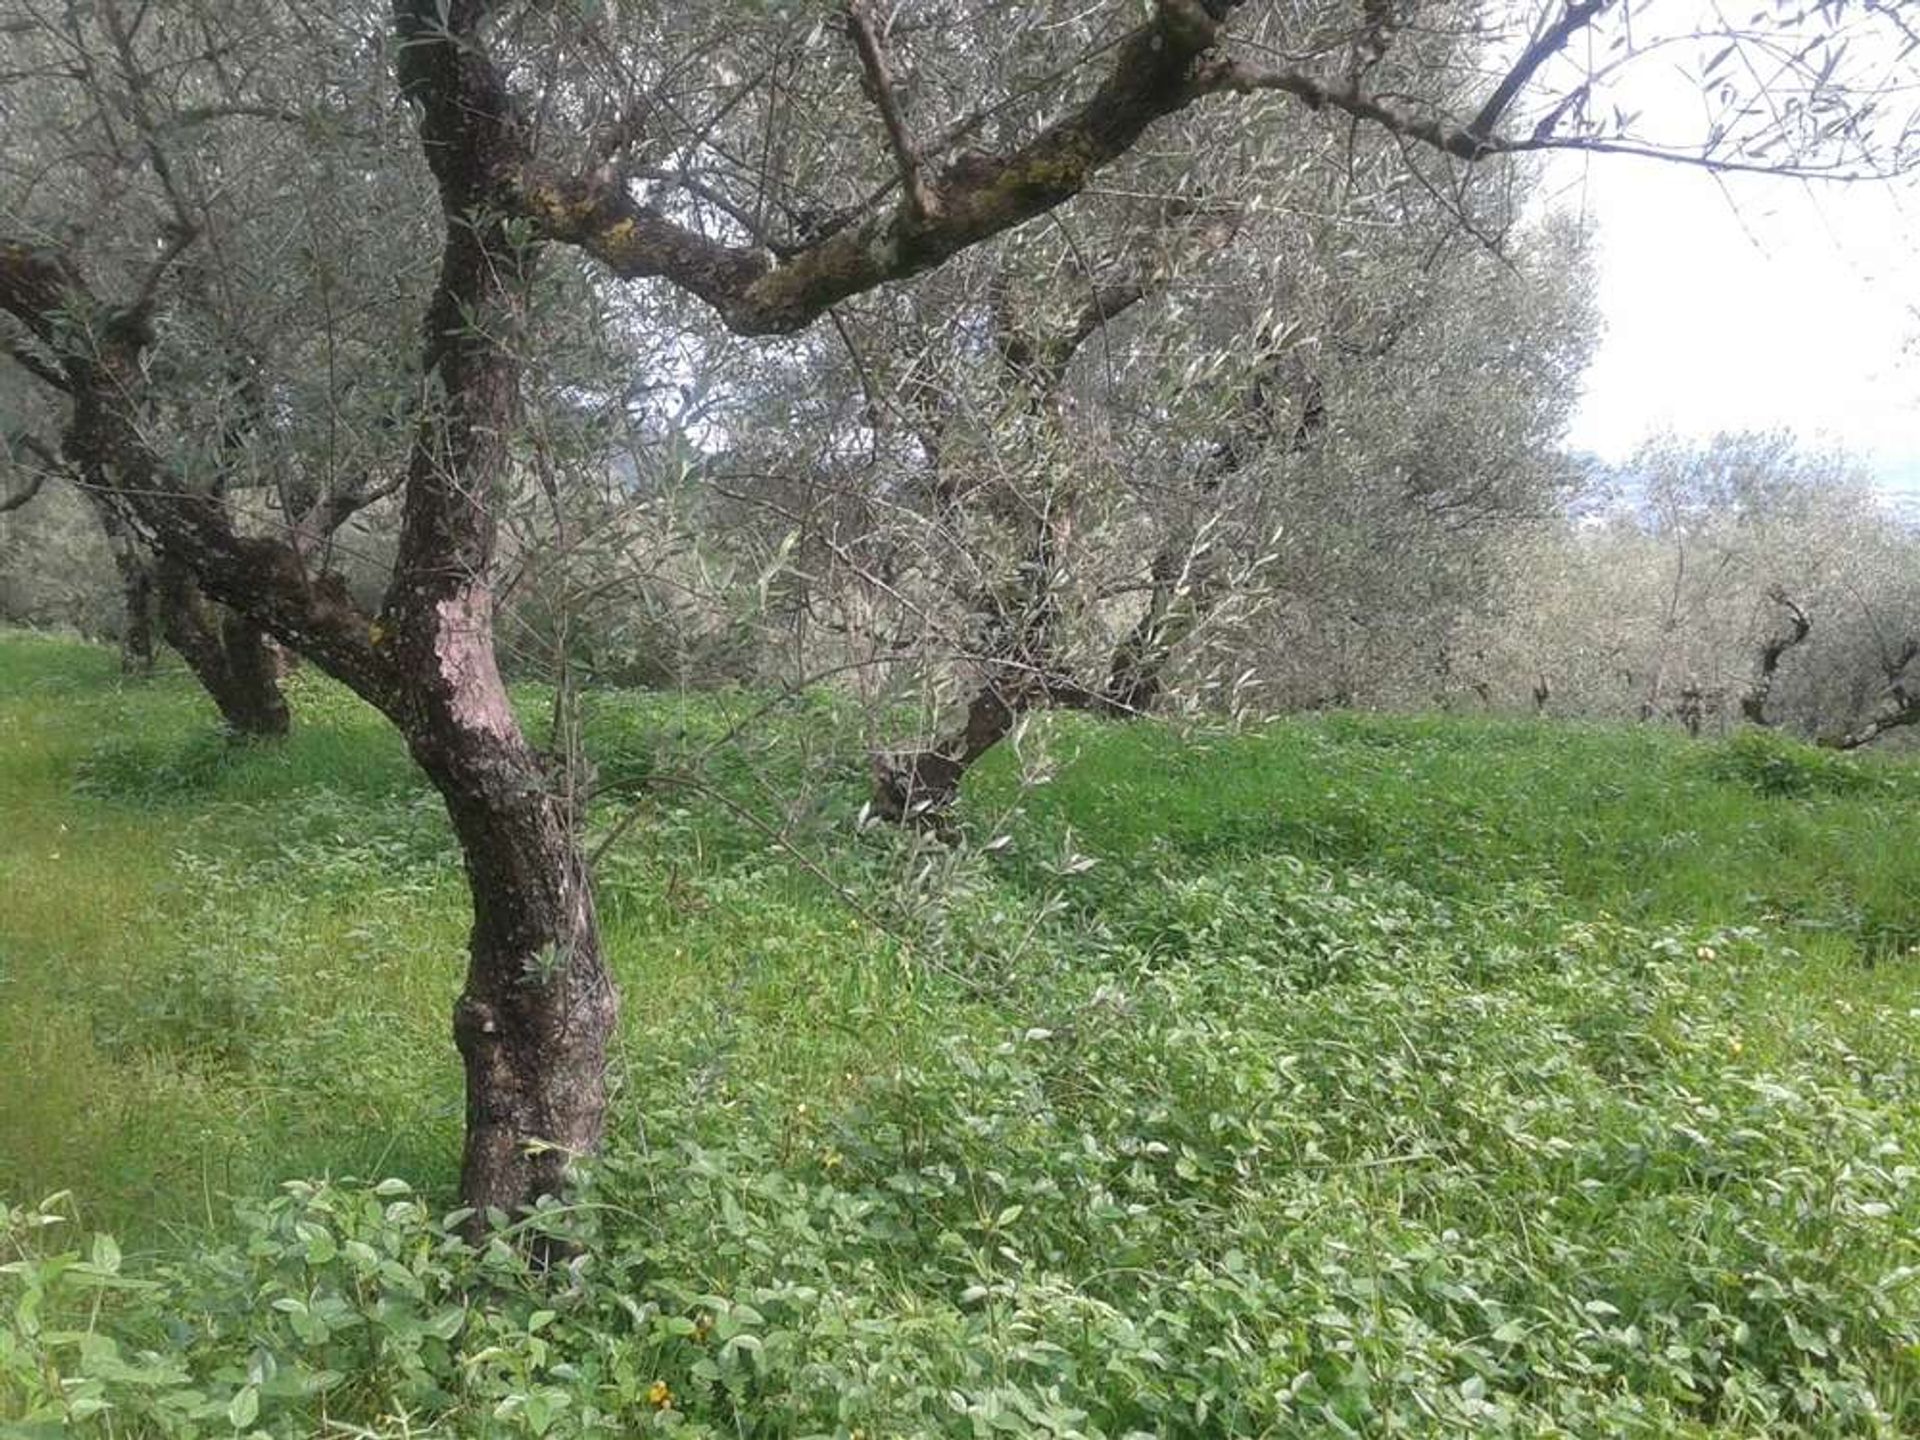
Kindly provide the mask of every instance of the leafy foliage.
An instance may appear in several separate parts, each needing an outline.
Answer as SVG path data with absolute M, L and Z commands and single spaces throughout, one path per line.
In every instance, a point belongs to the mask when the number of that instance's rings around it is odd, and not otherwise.
M 458 1081 L 440 1043 L 464 917 L 440 822 L 350 703 L 306 680 L 308 724 L 279 755 L 193 772 L 190 807 L 99 761 L 99 733 L 137 734 L 153 769 L 197 764 L 186 687 L 117 690 L 109 658 L 66 644 L 7 638 L 9 837 L 0 925 L 10 1109 L 0 1148 L 10 1193 L 0 1264 L 0 1410 L 20 1433 L 479 1435 L 758 1435 L 1898 1435 L 1920 1421 L 1919 1001 L 1897 927 L 1914 927 L 1910 768 L 1849 760 L 1857 786 L 1756 784 L 1750 752 L 1651 732 L 1332 716 L 1230 737 L 1059 721 L 1021 742 L 1057 767 L 1045 786 L 1001 763 L 964 806 L 951 842 L 843 829 L 861 791 L 858 757 L 819 748 L 816 710 L 765 726 L 753 750 L 719 746 L 753 698 L 594 697 L 587 751 L 638 787 L 646 846 L 609 849 L 600 876 L 609 947 L 628 992 L 611 1146 L 573 1199 L 521 1224 L 583 1242 L 578 1259 L 538 1272 L 515 1243 L 469 1246 L 446 1211 Z M 237 985 L 255 1032 L 222 1053 L 181 1032 L 119 1046 L 179 995 L 161 977 L 205 969 L 196 986 Z M 787 794 L 786 834 L 817 875 L 748 821 Z M 113 948 L 119 929 L 107 898 L 169 910 Z M 644 789 L 708 751 L 707 790 Z M 85 723 L 51 723 L 29 697 L 52 685 Z M 290 1171 L 409 1177 L 273 1182 Z M 53 1028 L 58 1048 L 13 1042 Z
M 1845 756 L 1816 748 L 1769 732 L 1752 730 L 1736 734 L 1727 744 L 1710 753 L 1707 767 L 1717 778 L 1748 784 L 1763 794 L 1785 796 L 1856 793 L 1872 783 L 1871 774 Z

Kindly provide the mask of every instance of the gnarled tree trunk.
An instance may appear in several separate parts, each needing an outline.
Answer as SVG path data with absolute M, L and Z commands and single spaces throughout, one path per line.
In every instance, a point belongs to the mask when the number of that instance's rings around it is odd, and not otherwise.
M 604 1125 L 606 1045 L 616 1021 L 617 999 L 601 953 L 591 889 L 571 807 L 515 720 L 492 654 L 491 619 L 483 591 L 436 601 L 420 634 L 426 645 L 403 662 L 410 692 L 405 727 L 412 754 L 442 794 L 462 852 L 473 903 L 468 970 L 452 1026 L 466 1072 L 466 1132 L 461 1175 L 463 1203 L 508 1214 L 542 1195 L 560 1193 L 570 1161 L 598 1147 Z
M 448 34 L 432 2 L 401 4 L 401 89 L 418 107 L 424 147 L 447 221 L 440 277 L 426 320 L 423 373 L 438 390 L 425 407 L 409 465 L 399 557 L 379 625 L 397 676 L 389 711 L 444 800 L 462 850 L 474 911 L 465 984 L 453 1026 L 465 1067 L 467 1124 L 460 1194 L 467 1205 L 507 1213 L 562 1189 L 568 1161 L 598 1147 L 604 1129 L 606 1047 L 617 1017 L 617 998 L 601 952 L 588 874 L 571 803 L 519 726 L 495 660 L 492 589 L 496 526 L 490 505 L 506 481 L 520 365 L 509 344 L 536 255 L 488 214 L 490 194 L 526 143 L 500 77 L 463 37 Z
M 1909 687 L 1906 676 L 1907 667 L 1920 657 L 1920 639 L 1907 638 L 1898 649 L 1883 653 L 1882 666 L 1887 679 L 1887 685 L 1878 711 L 1856 729 L 1822 739 L 1821 743 L 1831 748 L 1850 750 L 1864 747 L 1888 732 L 1920 724 L 1920 692 Z
M 280 686 L 279 653 L 263 631 L 238 613 L 208 600 L 181 562 L 163 555 L 152 568 L 160 622 L 165 640 L 179 652 L 216 705 L 233 737 L 247 739 L 284 738 L 290 726 L 289 711 Z
M 1755 676 L 1741 699 L 1742 716 L 1751 724 L 1768 726 L 1767 707 L 1780 663 L 1788 651 L 1804 642 L 1811 633 L 1811 622 L 1802 609 L 1779 587 L 1769 591 L 1769 598 L 1788 613 L 1789 626 L 1786 632 L 1769 635 L 1762 646 Z
M 875 756 L 871 811 L 878 817 L 895 822 L 937 817 L 957 800 L 959 787 L 968 769 L 1010 733 L 1026 704 L 1023 692 L 1002 690 L 989 680 L 971 699 L 959 727 L 925 748 Z

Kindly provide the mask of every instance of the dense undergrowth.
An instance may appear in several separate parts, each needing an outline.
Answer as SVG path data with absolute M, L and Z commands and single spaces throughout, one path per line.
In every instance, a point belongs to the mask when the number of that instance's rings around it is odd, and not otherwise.
M 0 1434 L 49 1434 L 914 1436 L 919 1435 L 1889 1435 L 1920 1432 L 1920 851 L 1912 844 L 1920 770 L 1821 754 L 1759 734 L 1699 745 L 1668 734 L 1447 718 L 1324 717 L 1229 737 L 1055 719 L 980 777 L 951 844 L 854 829 L 863 777 L 857 723 L 824 697 L 766 710 L 766 696 L 589 697 L 585 733 L 602 785 L 601 913 L 625 997 L 611 1147 L 572 1202 L 525 1222 L 584 1240 L 574 1264 L 534 1275 L 508 1242 L 473 1251 L 448 1226 L 461 1094 L 446 1018 L 460 973 L 465 895 L 440 813 L 381 724 L 324 681 L 296 678 L 297 736 L 278 750 L 231 749 L 183 681 L 122 688 L 104 652 L 17 634 L 0 638 L 0 1086 Z

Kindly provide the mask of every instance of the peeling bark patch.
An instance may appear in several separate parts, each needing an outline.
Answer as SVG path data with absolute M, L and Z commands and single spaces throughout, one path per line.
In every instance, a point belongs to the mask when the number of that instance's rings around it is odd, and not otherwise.
M 449 716 L 459 728 L 518 744 L 519 735 L 492 649 L 491 602 L 483 591 L 471 590 L 437 602 L 433 647 L 437 672 L 445 688 Z

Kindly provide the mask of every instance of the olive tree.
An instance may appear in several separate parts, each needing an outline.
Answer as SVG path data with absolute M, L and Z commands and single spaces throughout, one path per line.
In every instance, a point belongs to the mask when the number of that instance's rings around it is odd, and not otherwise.
M 126 228 L 70 235 L 18 184 L 3 202 L 12 234 L 0 244 L 0 301 L 29 353 L 64 385 L 65 454 L 81 475 L 208 595 L 347 684 L 390 720 L 445 801 L 471 886 L 474 922 L 454 1031 L 468 1076 L 463 1196 L 483 1216 L 553 1191 L 602 1134 L 616 993 L 598 931 L 574 793 L 517 722 L 495 655 L 500 495 L 512 479 L 527 315 L 545 265 L 587 265 L 605 282 L 663 284 L 694 298 L 736 336 L 795 336 L 851 297 L 923 274 L 1070 201 L 1207 104 L 1248 104 L 1248 125 L 1284 127 L 1300 111 L 1336 114 L 1456 166 L 1544 148 L 1664 149 L 1703 164 L 1873 174 L 1907 164 L 1900 123 L 1886 137 L 1853 80 L 1849 31 L 1899 24 L 1894 14 L 1771 4 L 1727 39 L 1766 68 L 1699 62 L 1710 127 L 1661 142 L 1609 107 L 1609 91 L 1639 54 L 1673 54 L 1643 5 L 1587 0 L 1538 6 L 1328 6 L 1325 23 L 1290 44 L 1272 6 L 1201 0 L 1007 10 L 938 3 L 888 16 L 874 9 L 548 5 L 489 0 L 394 0 L 389 51 L 425 169 L 376 147 L 331 176 L 337 192 L 425 175 L 442 227 L 408 414 L 395 564 L 377 606 L 352 594 L 321 540 L 337 496 L 358 503 L 360 476 L 331 473 L 316 506 L 262 528 L 153 432 L 171 380 L 153 361 L 164 349 L 175 298 L 217 233 L 179 179 L 189 132 L 197 166 L 258 199 L 245 213 L 281 220 L 280 240 L 305 234 L 313 217 L 270 204 L 269 132 L 290 95 L 323 112 L 365 71 L 354 14 L 208 0 L 166 16 L 105 1 L 45 26 L 55 52 L 26 83 L 58 124 L 74 71 L 129 53 L 127 94 L 144 161 L 133 181 L 157 206 L 114 208 Z M 1420 64 L 1427 36 L 1491 25 L 1501 34 L 1472 64 Z M 367 206 L 407 235 L 404 204 Z M 279 252 L 271 236 L 249 231 L 256 262 Z M 310 175 L 301 147 L 286 145 L 280 165 Z

